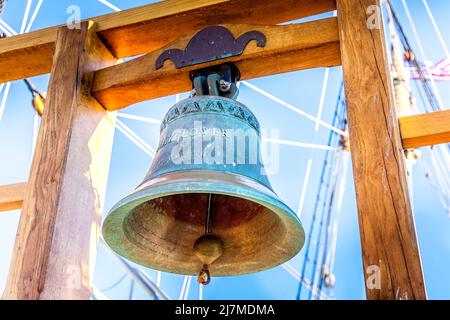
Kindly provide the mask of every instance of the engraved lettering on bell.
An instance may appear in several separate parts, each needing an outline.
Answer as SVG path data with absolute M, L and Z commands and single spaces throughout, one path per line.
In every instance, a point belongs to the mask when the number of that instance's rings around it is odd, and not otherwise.
M 233 116 L 243 121 L 255 129 L 259 134 L 260 130 L 259 122 L 250 110 L 242 104 L 231 99 L 227 99 L 209 96 L 205 97 L 200 96 L 180 101 L 170 109 L 164 118 L 161 125 L 161 131 L 165 129 L 168 123 L 187 114 L 196 113 L 205 113 L 209 112 L 214 113 L 219 113 L 223 115 Z

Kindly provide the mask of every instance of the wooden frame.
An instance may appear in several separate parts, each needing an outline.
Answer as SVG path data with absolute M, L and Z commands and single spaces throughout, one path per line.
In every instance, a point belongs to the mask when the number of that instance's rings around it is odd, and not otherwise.
M 228 23 L 259 24 L 274 24 L 305 17 L 330 11 L 336 9 L 335 0 L 285 0 L 281 1 L 225 0 L 170 0 L 90 19 L 96 23 L 98 36 L 111 51 L 116 58 L 123 58 L 150 52 L 159 48 L 185 35 L 209 25 Z M 59 26 L 7 38 L 0 39 L 0 83 L 49 73 L 51 69 L 53 51 Z
M 449 142 L 450 140 L 450 132 L 449 128 L 450 120 L 450 110 L 444 110 L 446 111 L 441 111 L 418 115 L 403 117 L 399 118 L 399 122 L 404 149 L 414 148 Z
M 24 184 L 0 187 L 0 211 L 23 207 L 5 298 L 14 299 L 76 298 L 88 300 L 99 216 L 105 191 L 109 157 L 112 143 L 114 118 L 103 109 L 116 110 L 136 102 L 191 89 L 187 76 L 192 67 L 177 69 L 168 61 L 161 70 L 154 70 L 154 60 L 167 47 L 184 47 L 191 36 L 206 26 L 224 24 L 237 36 L 250 29 L 263 31 L 268 38 L 267 47 L 259 48 L 250 44 L 241 56 L 228 59 L 238 65 L 244 79 L 315 67 L 343 65 L 364 264 L 366 268 L 377 264 L 380 268 L 381 288 L 367 291 L 368 299 L 422 299 L 426 298 L 401 149 L 450 142 L 450 121 L 435 121 L 449 116 L 449 112 L 412 116 L 398 120 L 395 111 L 382 29 L 368 30 L 365 9 L 371 5 L 379 5 L 379 0 L 337 0 L 338 17 L 298 24 L 278 25 L 274 24 L 335 10 L 337 4 L 332 0 L 287 0 L 283 1 L 219 0 L 170 0 L 96 18 L 91 22 L 82 22 L 80 30 L 68 30 L 64 25 L 0 40 L 0 83 L 51 72 L 49 92 L 27 189 Z M 75 266 L 80 279 L 79 286 L 67 287 L 67 265 Z M 119 64 L 117 58 L 146 54 L 139 58 Z M 74 225 L 78 235 L 72 236 Z M 218 64 L 221 60 L 202 65 Z M 84 211 L 81 217 L 73 213 Z M 358 37 L 347 36 L 357 32 Z M 368 49 L 374 54 L 366 55 Z
M 393 84 L 387 57 L 383 27 L 368 28 L 366 11 L 371 5 L 381 8 L 380 0 L 338 0 L 337 4 L 341 39 L 341 48 L 348 121 L 351 145 L 354 181 L 356 193 L 363 258 L 363 262 L 367 282 L 375 269 L 381 285 L 366 285 L 366 294 L 369 299 L 425 299 L 426 295 L 419 250 L 415 232 L 414 220 L 409 196 L 404 159 L 393 91 Z M 353 38 L 352 34 L 359 35 Z
M 233 33 L 236 38 L 248 31 L 256 30 L 264 33 L 269 40 L 264 48 L 258 47 L 254 43 L 250 43 L 242 55 L 178 69 L 171 62 L 167 61 L 162 69 L 156 70 L 155 63 L 160 54 L 170 48 L 177 48 L 184 49 L 189 41 L 198 30 L 194 31 L 186 36 L 173 42 L 162 48 L 125 63 L 106 68 L 96 73 L 93 89 L 93 94 L 107 110 L 117 110 L 138 102 L 190 90 L 192 86 L 189 76 L 189 71 L 225 62 L 234 62 L 241 72 L 243 80 L 261 76 L 317 67 L 328 67 L 340 65 L 339 36 L 336 17 L 307 23 L 277 26 L 243 25 L 224 25 Z M 122 77 L 114 76 L 121 73 Z
M 0 211 L 7 211 L 21 209 L 27 186 L 26 183 L 19 183 L 15 184 L 7 185 L 0 186 Z
M 90 95 L 93 73 L 96 69 L 113 64 L 117 61 L 96 36 L 94 23 L 84 21 L 78 29 L 70 30 L 64 27 L 58 30 L 54 59 L 45 108 L 34 154 L 30 175 L 23 201 L 23 206 L 8 279 L 3 298 L 8 299 L 86 299 L 90 297 L 92 276 L 99 231 L 99 227 L 109 170 L 109 162 L 103 161 L 110 157 L 115 126 L 114 116 L 105 111 L 97 101 Z

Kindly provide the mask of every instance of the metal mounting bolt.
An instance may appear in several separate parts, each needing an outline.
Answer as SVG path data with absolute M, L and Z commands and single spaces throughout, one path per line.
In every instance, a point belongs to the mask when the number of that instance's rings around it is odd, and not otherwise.
M 222 80 L 219 81 L 219 90 L 222 92 L 230 92 L 232 84 L 232 83 L 222 79 Z

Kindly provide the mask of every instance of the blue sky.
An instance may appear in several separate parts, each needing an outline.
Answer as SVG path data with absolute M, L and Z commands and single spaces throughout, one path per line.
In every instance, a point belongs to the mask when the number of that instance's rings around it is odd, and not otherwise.
M 413 177 L 415 217 L 428 293 L 431 299 L 450 299 L 450 239 L 448 235 L 450 228 L 450 220 L 421 169 L 417 166 Z M 4 184 L 27 180 L 31 160 L 33 120 L 34 116 L 30 103 L 31 98 L 22 82 L 13 82 L 6 108 L 0 123 L 0 184 Z M 335 272 L 337 281 L 333 296 L 338 299 L 364 299 L 363 273 L 355 199 L 350 167 L 348 175 L 344 202 L 340 215 Z M 214 278 L 212 282 L 204 291 L 204 299 L 295 299 L 298 282 L 281 267 L 256 274 L 226 278 Z M 129 192 L 141 181 L 151 162 L 151 158 L 139 149 L 118 131 L 115 137 L 105 209 L 105 213 L 120 199 Z M 317 113 L 325 69 L 315 69 L 251 80 L 251 83 L 311 114 Z M 242 85 L 239 100 L 248 106 L 257 116 L 263 129 L 280 129 L 280 138 L 303 142 L 313 143 L 314 123 L 271 101 Z M 308 149 L 289 146 L 280 146 L 280 168 L 278 173 L 269 177 L 274 188 L 282 199 L 295 211 L 297 210 L 307 164 L 312 152 Z M 113 11 L 104 5 L 93 0 L 45 0 L 33 26 L 33 30 L 64 23 L 68 16 L 66 12 L 67 7 L 74 4 L 80 6 L 83 19 Z M 407 0 L 429 60 L 436 62 L 445 56 L 421 1 Z M 19 212 L 0 213 L 0 291 L 4 285 L 18 221 Z M 106 288 L 122 277 L 123 271 L 100 245 L 94 281 L 99 290 Z M 314 154 L 311 176 L 301 217 L 306 230 L 309 228 L 324 152 L 317 150 Z M 172 96 L 133 105 L 123 112 L 161 119 L 175 100 Z M 341 67 L 331 69 L 323 116 L 324 121 L 331 122 L 342 76 Z M 155 149 L 159 138 L 159 126 L 126 119 L 121 120 Z M 3 19 L 15 30 L 19 31 L 27 0 L 15 0 L 8 3 Z M 428 0 L 441 31 L 450 30 L 450 2 L 442 0 Z M 183 281 L 183 276 L 162 274 L 161 287 L 173 298 L 178 298 Z M 109 298 L 127 299 L 130 282 L 128 277 L 113 289 L 105 292 Z M 417 48 L 400 0 L 395 0 L 394 4 L 413 46 Z M 154 1 L 134 0 L 110 1 L 122 9 L 147 4 Z M 450 105 L 450 82 L 437 84 L 446 106 Z M 46 91 L 48 76 L 42 76 L 31 79 L 40 90 Z M 299 270 L 304 258 L 304 249 L 289 263 Z M 328 130 L 320 128 L 316 143 L 324 145 L 327 141 Z M 194 278 L 187 298 L 198 299 L 198 287 Z M 134 298 L 148 298 L 139 287 L 135 286 Z M 445 43 L 450 44 L 449 32 L 443 32 Z M 155 280 L 156 271 L 146 270 L 149 276 Z M 429 161 L 426 151 L 422 161 Z M 38 1 L 33 0 L 33 9 Z

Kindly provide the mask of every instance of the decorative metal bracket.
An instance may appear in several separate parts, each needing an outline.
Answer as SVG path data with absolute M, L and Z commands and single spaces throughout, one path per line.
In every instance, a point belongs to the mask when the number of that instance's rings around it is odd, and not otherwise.
M 264 34 L 258 31 L 249 31 L 235 39 L 232 33 L 226 28 L 222 26 L 210 26 L 198 32 L 189 42 L 185 50 L 179 49 L 170 49 L 163 52 L 158 58 L 155 64 L 156 70 L 160 69 L 166 60 L 172 60 L 177 69 L 184 67 L 203 63 L 235 56 L 241 55 L 249 42 L 253 40 L 257 40 L 257 47 L 264 47 L 266 44 L 266 38 Z

